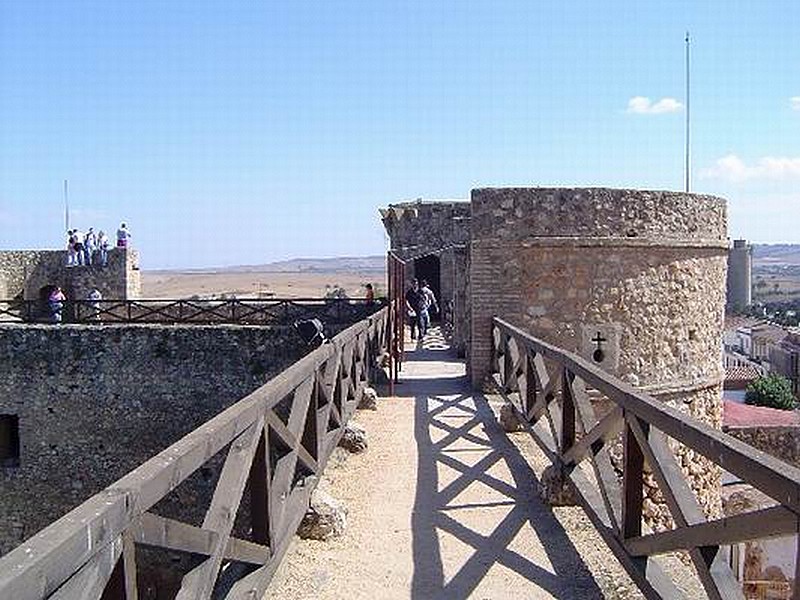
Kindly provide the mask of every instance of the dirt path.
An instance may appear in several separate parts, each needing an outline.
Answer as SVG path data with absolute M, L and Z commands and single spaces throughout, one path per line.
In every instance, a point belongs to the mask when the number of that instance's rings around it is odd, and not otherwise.
M 411 353 L 403 371 L 404 383 L 397 388 L 398 397 L 381 400 L 378 412 L 361 412 L 355 417 L 368 429 L 370 446 L 365 454 L 353 456 L 328 471 L 322 486 L 349 505 L 348 533 L 331 543 L 295 540 L 266 597 L 286 599 L 443 599 L 634 598 L 641 597 L 578 508 L 552 510 L 537 499 L 536 478 L 524 453 L 533 450 L 519 433 L 513 441 L 498 428 L 488 399 L 469 390 L 462 363 L 450 358 L 446 347 L 431 336 L 424 348 Z

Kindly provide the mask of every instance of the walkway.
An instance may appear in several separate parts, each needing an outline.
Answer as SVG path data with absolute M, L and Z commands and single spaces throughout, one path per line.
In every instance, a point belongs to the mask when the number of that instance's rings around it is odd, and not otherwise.
M 382 400 L 377 412 L 360 412 L 356 418 L 368 428 L 370 446 L 366 453 L 351 457 L 329 472 L 324 487 L 349 505 L 348 531 L 343 538 L 328 543 L 298 541 L 288 553 L 267 597 L 298 599 L 377 599 L 456 600 L 465 598 L 502 599 L 632 597 L 626 583 L 619 589 L 609 582 L 625 580 L 609 572 L 607 551 L 601 548 L 598 535 L 581 519 L 578 536 L 594 537 L 580 553 L 553 511 L 537 500 L 535 475 L 518 446 L 498 427 L 487 398 L 470 390 L 463 362 L 455 360 L 442 340 L 433 334 L 422 347 L 408 353 L 397 397 Z M 593 564 L 592 574 L 581 556 Z M 578 509 L 558 509 L 574 515 Z M 596 582 L 605 580 L 603 593 Z

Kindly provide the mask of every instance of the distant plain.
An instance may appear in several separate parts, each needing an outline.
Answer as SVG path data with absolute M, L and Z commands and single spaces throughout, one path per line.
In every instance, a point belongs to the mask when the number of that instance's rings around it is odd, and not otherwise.
M 379 291 L 385 288 L 385 257 L 372 257 L 317 259 L 298 259 L 263 265 L 206 269 L 142 271 L 142 297 L 180 299 L 194 296 L 207 297 L 233 296 L 241 298 L 321 298 L 336 288 L 342 288 L 349 298 L 364 297 L 366 283 L 372 283 Z

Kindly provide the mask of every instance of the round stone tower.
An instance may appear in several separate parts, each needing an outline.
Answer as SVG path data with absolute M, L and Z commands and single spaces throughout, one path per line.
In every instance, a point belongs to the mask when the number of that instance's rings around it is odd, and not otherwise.
M 685 411 L 717 428 L 721 426 L 722 357 L 721 346 L 725 300 L 727 244 L 725 201 L 716 197 L 672 192 L 605 189 L 500 188 L 472 191 L 471 253 L 472 339 L 470 365 L 473 382 L 480 383 L 487 373 L 491 345 L 490 320 L 493 313 L 519 325 L 537 337 L 581 355 L 634 386 Z M 675 448 L 694 489 L 710 516 L 719 512 L 719 472 L 691 452 Z M 650 522 L 669 521 L 665 508 L 645 504 Z
M 727 310 L 732 311 L 742 310 L 752 303 L 751 293 L 752 285 L 751 279 L 752 269 L 752 248 L 745 239 L 733 240 L 733 246 L 730 251 L 728 264 L 727 287 Z

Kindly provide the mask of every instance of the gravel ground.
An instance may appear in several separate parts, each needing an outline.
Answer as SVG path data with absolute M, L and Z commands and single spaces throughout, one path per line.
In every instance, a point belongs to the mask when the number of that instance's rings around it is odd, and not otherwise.
M 360 411 L 355 417 L 368 431 L 370 446 L 364 454 L 348 456 L 334 454 L 321 485 L 348 506 L 348 529 L 343 537 L 325 543 L 295 539 L 265 598 L 330 600 L 385 599 L 444 600 L 470 598 L 491 600 L 539 598 L 581 599 L 633 599 L 642 597 L 580 508 L 571 507 L 551 508 L 539 502 L 536 492 L 537 479 L 547 462 L 527 433 L 505 435 L 496 425 L 490 404 L 484 397 L 468 391 L 462 365 L 447 358 L 443 347 L 426 344 L 427 348 L 411 354 L 404 368 L 406 382 L 398 388 L 401 397 L 379 400 L 379 411 Z M 690 598 L 705 598 L 690 569 L 673 556 L 668 567 Z

